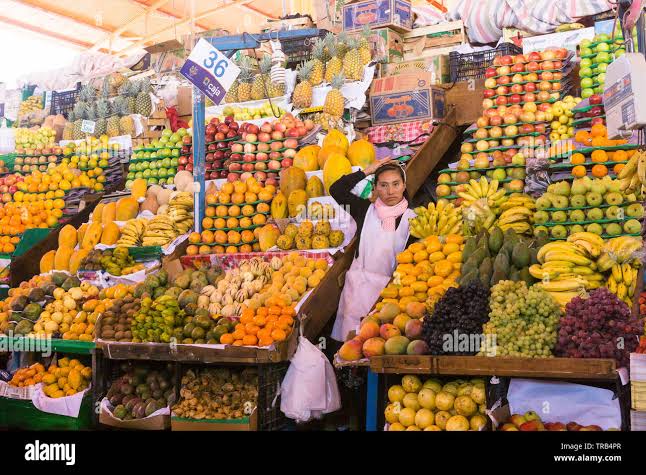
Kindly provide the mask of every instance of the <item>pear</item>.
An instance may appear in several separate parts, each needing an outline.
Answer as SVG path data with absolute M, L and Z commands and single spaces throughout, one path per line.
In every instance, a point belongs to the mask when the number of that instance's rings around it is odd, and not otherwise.
M 626 195 L 625 198 L 627 202 L 632 202 L 637 201 L 637 199 L 635 193 L 633 193 Z
M 624 224 L 623 228 L 626 233 L 631 234 L 637 234 L 641 232 L 641 224 L 635 219 L 631 219 L 627 221 Z
M 606 218 L 609 219 L 617 219 L 617 217 L 619 213 L 621 208 L 617 206 L 611 206 L 606 209 L 605 214 Z
M 553 195 L 552 198 L 552 204 L 554 208 L 566 208 L 568 205 L 568 198 L 565 196 Z
M 565 181 L 556 184 L 557 186 L 555 193 L 558 195 L 564 196 L 566 197 L 570 195 L 570 187 L 571 189 L 569 182 Z
M 587 191 L 587 189 L 585 183 L 580 179 L 576 179 L 573 183 L 571 187 L 571 195 L 584 195 Z
M 593 221 L 595 221 L 603 219 L 604 215 L 603 211 L 599 208 L 592 208 L 587 211 L 587 219 Z
M 642 204 L 638 203 L 634 203 L 630 205 L 625 209 L 626 215 L 632 218 L 636 218 L 638 219 L 644 216 L 644 208 Z
M 623 203 L 623 196 L 618 192 L 610 192 L 605 195 L 605 202 L 610 205 L 619 205 Z
M 549 216 L 548 212 L 541 210 L 534 212 L 534 223 L 539 225 L 545 223 L 549 221 Z
M 551 228 L 551 236 L 556 239 L 564 239 L 566 238 L 568 233 L 566 227 L 562 225 L 557 225 Z
M 600 195 L 604 195 L 606 192 L 606 186 L 604 182 L 603 181 L 599 179 L 595 179 L 592 184 L 590 191 L 596 193 Z
M 569 230 L 570 234 L 578 233 L 586 231 L 582 225 L 576 224 L 577 225 L 572 225 Z
M 609 192 L 616 193 L 620 193 L 621 191 L 620 186 L 620 182 L 619 180 L 615 180 L 611 179 L 608 175 L 604 178 L 608 178 L 607 183 L 607 191 Z
M 591 223 L 586 226 L 586 231 L 589 232 L 596 234 L 600 236 L 603 234 L 603 230 L 602 226 L 598 223 Z
M 587 204 L 585 195 L 574 195 L 570 197 L 570 206 L 573 207 L 579 208 L 585 206 Z
M 552 205 L 551 197 L 551 193 L 546 193 L 540 197 L 536 200 L 536 208 L 539 210 L 543 210 L 551 207 Z
M 586 177 L 581 178 L 582 183 L 586 186 L 586 190 L 589 191 L 591 190 L 592 185 L 592 181 L 588 176 L 584 176 Z
M 556 211 L 552 213 L 552 222 L 560 223 L 565 222 L 566 222 L 567 218 L 565 211 Z
M 570 212 L 569 219 L 570 222 L 580 222 L 585 220 L 585 214 L 583 210 L 577 209 L 578 210 L 573 210 Z
M 609 223 L 611 224 L 607 224 L 605 229 L 605 233 L 611 236 L 616 236 L 622 233 L 622 228 L 620 224 L 616 223 Z
M 598 192 L 592 191 L 591 191 L 586 194 L 586 200 L 589 206 L 597 206 L 601 205 L 602 201 L 603 201 L 602 194 Z

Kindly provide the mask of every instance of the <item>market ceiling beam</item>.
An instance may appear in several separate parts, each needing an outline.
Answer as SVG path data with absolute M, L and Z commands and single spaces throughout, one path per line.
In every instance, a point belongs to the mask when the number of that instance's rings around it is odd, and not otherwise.
M 138 20 L 155 11 L 166 4 L 171 0 L 158 0 L 150 6 L 146 7 L 144 11 L 139 13 L 133 17 L 127 22 L 119 27 L 113 32 L 107 35 L 93 45 L 91 45 L 90 51 L 97 51 L 103 43 L 108 42 L 120 36 L 124 32 L 133 24 L 138 21 Z
M 69 37 L 57 32 L 42 29 L 42 28 L 35 25 L 23 22 L 15 19 L 0 15 L 0 23 L 6 24 L 52 38 L 63 42 L 85 48 L 92 46 L 92 44 L 78 39 Z M 108 52 L 104 49 L 101 49 L 102 52 Z
M 187 18 L 155 33 L 151 34 L 127 47 L 117 52 L 118 55 L 124 56 L 133 50 L 139 49 L 145 46 L 147 43 L 164 34 L 175 29 L 191 23 L 192 20 L 197 21 L 222 12 L 227 9 L 239 5 L 244 5 L 250 3 L 255 0 L 235 0 L 225 4 L 221 4 L 220 6 L 203 12 L 198 14 L 193 18 Z
M 184 17 L 167 8 L 161 7 L 156 10 L 162 13 L 176 19 L 183 19 Z M 137 4 L 141 6 L 148 7 L 147 0 L 127 0 L 132 3 Z M 201 23 L 197 23 L 196 21 L 196 26 L 205 30 L 209 30 L 213 28 L 207 24 Z
M 54 3 L 46 3 L 35 0 L 11 0 L 13 1 L 46 14 L 52 15 L 96 30 L 111 34 L 116 30 L 116 26 L 98 25 L 97 23 L 81 17 L 70 12 L 56 7 Z M 129 32 L 125 32 L 122 36 L 125 38 L 137 36 Z
M 241 6 L 245 8 L 252 11 L 265 17 L 269 19 L 273 19 L 275 20 L 280 18 L 274 15 L 270 14 L 269 14 L 251 5 L 247 4 Z

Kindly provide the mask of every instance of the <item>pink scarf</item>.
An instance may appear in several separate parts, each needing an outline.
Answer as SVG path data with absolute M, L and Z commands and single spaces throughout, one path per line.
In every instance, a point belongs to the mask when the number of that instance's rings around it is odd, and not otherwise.
M 379 197 L 374 204 L 378 216 L 381 221 L 382 229 L 387 232 L 394 232 L 396 229 L 396 219 L 402 215 L 408 209 L 408 202 L 405 198 L 396 205 L 392 206 L 386 205 Z

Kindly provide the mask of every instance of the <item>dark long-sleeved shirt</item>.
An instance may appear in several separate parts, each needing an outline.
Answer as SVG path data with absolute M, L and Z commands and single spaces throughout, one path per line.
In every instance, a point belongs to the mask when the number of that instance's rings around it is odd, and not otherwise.
M 359 171 L 343 176 L 330 186 L 330 195 L 341 205 L 348 206 L 350 215 L 354 218 L 357 226 L 357 244 L 355 254 L 355 259 L 359 254 L 359 245 L 363 226 L 367 212 L 371 203 L 368 199 L 364 199 L 354 195 L 351 191 L 357 184 L 367 176 L 360 169 Z M 396 219 L 396 228 L 401 223 L 402 215 Z

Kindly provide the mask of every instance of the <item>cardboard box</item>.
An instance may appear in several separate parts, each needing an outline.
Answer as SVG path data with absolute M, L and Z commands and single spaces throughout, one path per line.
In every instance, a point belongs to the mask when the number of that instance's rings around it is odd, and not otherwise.
M 171 416 L 171 430 L 174 431 L 257 431 L 257 407 L 252 413 L 250 417 L 242 419 L 226 420 L 204 419 L 203 420 L 182 418 Z
M 117 418 L 108 411 L 103 403 L 100 408 L 99 423 L 104 425 L 122 429 L 141 430 L 167 430 L 170 426 L 170 417 L 167 415 L 150 416 L 145 418 L 134 420 L 125 421 Z
M 411 2 L 408 0 L 368 0 L 348 4 L 343 6 L 343 30 L 348 32 L 359 31 L 366 25 L 370 25 L 371 28 L 388 27 L 403 33 L 410 31 L 413 27 L 413 16 Z
M 404 51 L 404 40 L 401 34 L 389 28 L 373 29 L 368 39 L 371 47 L 371 53 L 373 58 L 380 58 L 385 57 L 388 63 L 399 62 L 403 61 Z
M 592 39 L 595 34 L 594 27 L 580 29 L 544 35 L 528 37 L 523 37 L 523 53 L 528 53 L 534 51 L 541 51 L 551 47 L 563 47 L 575 53 L 580 42 L 584 39 Z
M 385 77 L 374 80 L 370 92 L 370 105 L 372 125 L 382 125 L 414 121 L 426 119 L 442 119 L 445 115 L 445 91 L 441 88 L 432 86 L 432 74 L 427 72 L 419 72 Z
M 192 115 L 192 86 L 180 86 L 177 90 L 177 110 L 178 116 Z
M 403 74 L 418 73 L 419 71 L 432 73 L 432 85 L 450 83 L 450 71 L 448 55 L 440 55 L 431 57 L 421 58 L 418 60 L 405 61 L 400 63 L 386 64 L 382 69 L 382 77 Z

